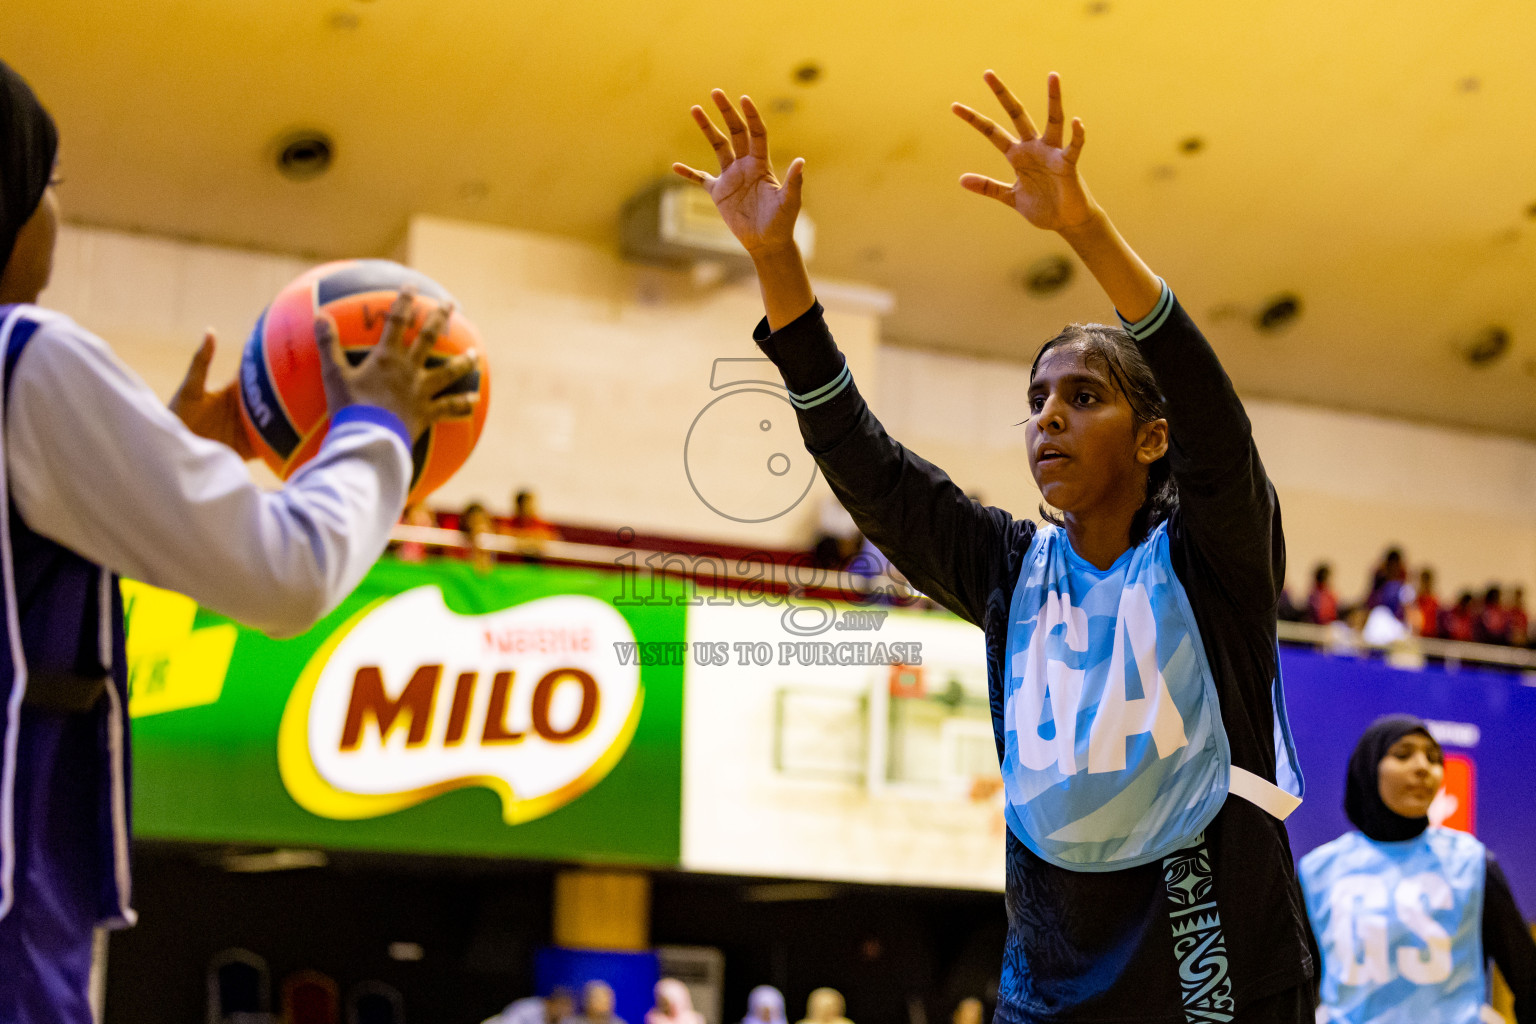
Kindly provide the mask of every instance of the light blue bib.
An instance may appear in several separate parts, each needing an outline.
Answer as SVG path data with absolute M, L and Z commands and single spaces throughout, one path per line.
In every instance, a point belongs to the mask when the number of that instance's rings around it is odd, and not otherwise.
M 1321 999 L 1330 1020 L 1339 1024 L 1473 1024 L 1478 1021 L 1488 992 L 1481 932 L 1486 856 L 1484 845 L 1469 834 L 1433 827 L 1414 840 L 1379 843 L 1353 831 L 1307 854 L 1298 865 L 1307 908 L 1322 956 Z
M 1191 843 L 1213 819 L 1228 795 L 1232 765 L 1214 682 L 1187 595 L 1171 566 L 1166 522 L 1104 571 L 1074 553 L 1063 530 L 1048 524 L 1039 529 L 1025 558 L 1011 604 L 1005 669 L 1003 774 L 1008 824 L 1020 841 L 1049 863 L 1076 871 L 1111 871 L 1149 863 Z M 1300 784 L 1277 678 L 1274 685 L 1276 737 L 1282 787 L 1299 796 Z M 1245 772 L 1244 782 L 1279 792 L 1273 785 Z

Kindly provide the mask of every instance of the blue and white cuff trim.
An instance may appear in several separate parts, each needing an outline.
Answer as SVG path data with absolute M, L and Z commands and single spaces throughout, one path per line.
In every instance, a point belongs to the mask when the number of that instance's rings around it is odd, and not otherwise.
M 828 383 L 810 392 L 803 394 L 790 393 L 791 402 L 797 409 L 806 410 L 814 408 L 831 400 L 847 388 L 852 381 L 851 372 L 845 361 L 841 372 Z
M 1152 310 L 1137 322 L 1133 323 L 1127 320 L 1116 311 L 1121 323 L 1127 332 L 1137 341 L 1144 341 L 1162 327 L 1173 309 L 1174 301 L 1172 293 L 1165 281 L 1159 278 L 1161 293 Z
M 403 421 L 394 413 L 381 407 L 362 404 L 354 404 L 343 407 L 332 416 L 330 425 L 333 430 L 349 423 L 368 423 L 384 427 L 398 436 L 408 452 L 412 450 L 413 444 Z

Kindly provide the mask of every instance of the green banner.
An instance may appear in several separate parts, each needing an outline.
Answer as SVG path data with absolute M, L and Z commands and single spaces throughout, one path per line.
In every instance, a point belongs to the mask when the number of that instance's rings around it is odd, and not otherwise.
M 454 561 L 409 564 L 385 559 L 335 612 L 303 637 L 278 641 L 207 612 L 181 596 L 125 581 L 133 726 L 135 832 L 147 838 L 674 865 L 680 854 L 683 664 L 645 664 L 615 653 L 634 644 L 683 642 L 687 607 L 676 604 L 616 604 L 621 577 L 611 573 L 532 565 L 498 566 L 486 575 Z

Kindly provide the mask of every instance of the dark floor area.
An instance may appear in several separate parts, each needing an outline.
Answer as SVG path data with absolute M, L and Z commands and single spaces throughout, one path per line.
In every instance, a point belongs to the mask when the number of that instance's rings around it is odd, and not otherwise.
M 335 978 L 344 996 L 354 984 L 381 980 L 402 992 L 410 1024 L 475 1024 L 533 988 L 533 950 L 550 942 L 553 878 L 558 865 L 482 860 L 334 854 L 324 867 L 256 874 L 226 872 L 218 848 L 143 843 L 137 851 L 134 901 L 141 917 L 138 927 L 112 936 L 109 952 L 106 1024 L 205 1024 L 207 964 L 216 953 L 235 946 L 259 954 L 270 965 L 274 997 L 284 977 L 312 968 Z M 653 875 L 652 942 L 717 947 L 725 954 L 724 1021 L 740 1020 L 750 987 L 767 982 L 783 990 L 792 1022 L 801 1015 L 810 989 L 827 984 L 842 991 L 855 1024 L 943 1024 L 960 997 L 994 995 L 1005 927 L 1001 894 L 849 885 L 820 886 L 664 872 Z M 391 943 L 418 944 L 422 958 L 402 961 L 390 956 Z

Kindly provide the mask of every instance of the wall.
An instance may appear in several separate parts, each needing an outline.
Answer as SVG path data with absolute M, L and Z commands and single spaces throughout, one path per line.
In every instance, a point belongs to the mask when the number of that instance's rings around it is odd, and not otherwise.
M 537 485 L 545 514 L 575 521 L 630 525 L 638 531 L 711 537 L 751 544 L 796 546 L 809 535 L 820 496 L 828 493 L 822 481 L 789 514 L 761 523 L 739 523 L 711 511 L 692 492 L 684 461 L 684 442 L 701 411 L 725 391 L 711 388 L 716 359 L 759 357 L 750 335 L 763 312 L 756 284 L 747 280 L 716 289 L 696 289 L 685 274 L 637 268 L 588 243 L 417 217 L 407 233 L 406 262 L 449 286 L 480 328 L 487 342 L 496 393 L 485 428 L 493 443 L 480 445 L 464 473 L 441 492 L 449 502 L 477 495 L 502 503 L 521 482 Z M 693 465 L 707 496 L 752 494 L 776 481 L 766 474 L 763 460 L 779 450 L 794 458 L 786 481 L 811 472 L 786 400 L 760 395 L 727 403 L 700 421 L 696 439 L 704 466 Z M 819 287 L 834 330 L 856 373 L 871 377 L 878 338 L 878 311 L 889 304 L 881 292 L 820 282 Z M 794 498 L 768 486 L 756 500 L 723 509 L 742 518 L 771 515 Z M 744 375 L 778 381 L 767 364 Z M 772 421 L 767 437 L 756 425 Z M 738 403 L 750 414 L 734 415 Z
M 960 674 L 982 706 L 981 745 L 974 775 L 958 774 L 929 785 L 897 787 L 885 779 L 889 744 L 902 741 L 886 730 L 889 666 L 804 665 L 783 657 L 779 644 L 801 640 L 783 627 L 780 607 L 716 607 L 706 603 L 689 611 L 689 643 L 728 644 L 728 665 L 689 664 L 684 691 L 683 867 L 696 871 L 980 889 L 1000 889 L 1004 873 L 1000 798 L 967 799 L 975 778 L 995 778 L 996 750 L 986 709 L 986 684 L 980 630 L 950 617 L 893 613 L 875 633 L 844 632 L 845 620 L 810 643 L 871 642 L 917 644 L 930 692 L 941 692 L 946 679 Z M 844 703 L 849 712 L 813 716 L 778 704 L 780 691 Z M 736 643 L 767 643 L 775 656 L 769 665 L 742 664 Z M 841 777 L 807 768 L 843 759 L 864 764 L 862 777 Z M 860 697 L 868 701 L 864 713 L 852 710 Z
M 754 356 L 749 334 L 762 309 L 751 282 L 697 290 L 684 275 L 629 266 L 601 247 L 545 236 L 417 217 L 400 247 L 404 258 L 451 288 L 485 335 L 495 389 L 485 441 L 438 501 L 449 506 L 477 497 L 504 509 L 515 487 L 533 484 L 552 518 L 772 545 L 804 543 L 826 490 L 819 480 L 793 512 L 763 523 L 738 523 L 712 512 L 692 493 L 684 466 L 683 442 L 700 411 L 723 392 L 709 388 L 715 358 Z M 1346 598 L 1360 590 L 1370 565 L 1388 543 L 1403 544 L 1411 563 L 1426 561 L 1441 569 L 1441 591 L 1491 581 L 1536 582 L 1536 445 L 1525 441 L 1255 399 L 1247 403 L 1268 468 L 1282 496 L 1293 588 L 1303 589 L 1312 563 L 1330 558 Z M 55 280 L 43 299 L 107 337 L 159 394 L 171 394 L 205 325 L 216 326 L 223 341 L 211 379 L 229 379 L 248 325 L 273 293 L 306 265 L 299 260 L 80 227 L 62 229 Z M 1020 421 L 1028 367 L 879 345 L 879 315 L 890 299 L 870 289 L 819 282 L 835 332 L 873 405 L 893 434 L 990 502 L 1030 516 L 1039 499 L 1028 475 Z M 745 436 L 714 437 L 715 485 L 749 492 L 764 481 L 760 458 L 719 464 Z
M 1287 545 L 1290 583 L 1296 596 L 1305 595 L 1314 563 L 1326 559 L 1334 565 L 1336 588 L 1346 600 L 1362 595 L 1371 568 L 1387 545 L 1401 544 L 1412 568 L 1426 563 L 1439 569 L 1439 592 L 1491 582 L 1536 583 L 1536 444 L 1521 440 L 1246 397 L 1245 401 L 1265 465 L 1279 493 Z M 1019 515 L 1033 515 L 1041 499 L 1029 475 L 1023 428 L 1029 367 L 883 346 L 879 355 L 880 388 L 874 409 L 894 436 L 950 473 L 964 488 Z

